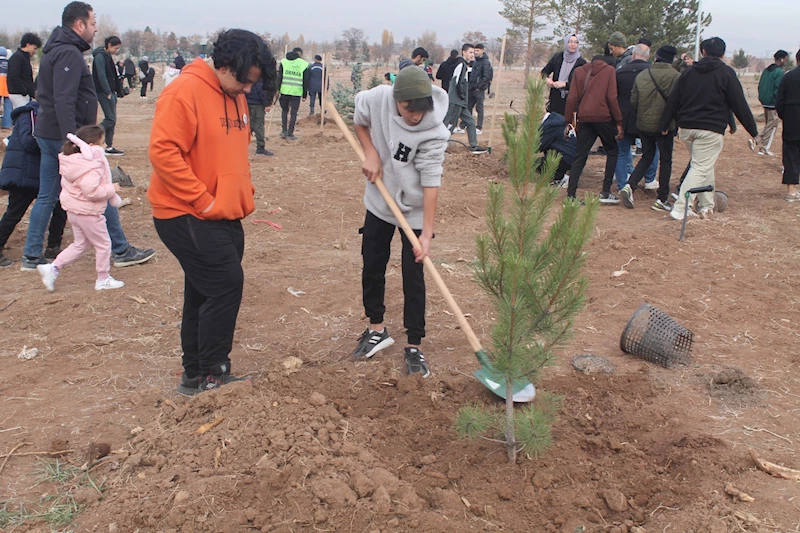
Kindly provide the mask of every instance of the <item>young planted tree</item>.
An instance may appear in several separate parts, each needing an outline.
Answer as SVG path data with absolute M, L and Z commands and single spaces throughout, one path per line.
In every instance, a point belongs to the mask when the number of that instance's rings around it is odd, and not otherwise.
M 346 121 L 352 121 L 354 110 L 354 98 L 356 94 L 362 90 L 362 83 L 363 75 L 361 58 L 359 61 L 352 66 L 351 77 L 352 87 L 345 85 L 339 81 L 331 91 L 331 95 L 338 112 Z
M 536 381 L 542 369 L 554 361 L 554 352 L 570 337 L 574 319 L 583 306 L 587 280 L 581 273 L 586 257 L 583 250 L 591 235 L 599 202 L 596 198 L 587 198 L 585 206 L 574 200 L 567 200 L 562 207 L 558 206 L 559 189 L 549 186 L 561 158 L 552 154 L 543 159 L 539 151 L 544 104 L 544 83 L 538 78 L 528 83 L 525 114 L 521 116 L 506 114 L 503 128 L 510 182 L 508 186 L 494 183 L 490 186 L 486 212 L 487 232 L 477 237 L 477 258 L 474 268 L 476 280 L 493 302 L 496 320 L 487 352 L 498 383 L 508 383 L 504 415 L 485 407 L 474 405 L 460 410 L 457 420 L 457 429 L 462 436 L 475 438 L 490 430 L 501 430 L 510 462 L 515 462 L 520 451 L 537 456 L 549 447 L 554 411 L 540 392 L 536 402 L 515 410 L 512 384 L 521 380 Z

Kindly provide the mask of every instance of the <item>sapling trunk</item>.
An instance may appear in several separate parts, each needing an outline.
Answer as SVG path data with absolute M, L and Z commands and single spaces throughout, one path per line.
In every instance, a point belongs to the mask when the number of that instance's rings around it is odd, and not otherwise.
M 510 463 L 515 464 L 517 459 L 517 442 L 515 436 L 514 416 L 513 385 L 513 381 L 507 381 L 506 386 L 505 415 L 505 422 L 506 426 L 505 431 L 505 436 L 508 459 Z

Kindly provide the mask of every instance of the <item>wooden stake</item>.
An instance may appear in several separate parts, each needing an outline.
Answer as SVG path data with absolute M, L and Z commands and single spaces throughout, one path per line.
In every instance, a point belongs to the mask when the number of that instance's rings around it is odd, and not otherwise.
M 328 73 L 327 69 L 327 65 L 329 60 L 329 53 L 325 53 L 323 56 L 323 69 L 321 95 L 320 111 L 321 117 L 320 121 L 321 127 L 321 133 L 325 134 L 324 133 L 325 117 L 325 108 L 327 85 L 326 80 Z
M 492 118 L 489 137 L 488 147 L 491 151 L 496 122 L 497 109 L 499 102 L 500 90 L 506 45 L 507 35 L 504 35 L 502 43 L 500 61 L 498 71 L 494 101 L 494 104 L 492 110 Z

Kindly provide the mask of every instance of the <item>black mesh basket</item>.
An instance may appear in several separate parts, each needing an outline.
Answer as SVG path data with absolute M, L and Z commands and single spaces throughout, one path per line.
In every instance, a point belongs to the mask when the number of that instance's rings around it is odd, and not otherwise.
M 687 364 L 690 358 L 693 341 L 693 333 L 679 324 L 671 317 L 663 311 L 649 304 L 644 304 L 633 315 L 624 329 L 620 341 L 620 347 L 623 352 L 638 356 L 648 361 L 670 368 L 677 364 Z

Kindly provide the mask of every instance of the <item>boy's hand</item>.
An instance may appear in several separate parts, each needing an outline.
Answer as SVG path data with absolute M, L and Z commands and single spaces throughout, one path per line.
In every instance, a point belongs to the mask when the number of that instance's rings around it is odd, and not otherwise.
M 379 154 L 375 151 L 367 154 L 362 166 L 362 170 L 365 176 L 371 183 L 375 183 L 378 178 L 382 178 L 382 165 Z
M 419 236 L 420 247 L 414 247 L 413 252 L 417 263 L 422 263 L 424 260 L 424 258 L 429 256 L 431 240 L 431 237 L 423 234 Z

